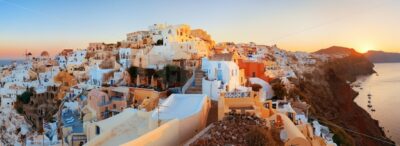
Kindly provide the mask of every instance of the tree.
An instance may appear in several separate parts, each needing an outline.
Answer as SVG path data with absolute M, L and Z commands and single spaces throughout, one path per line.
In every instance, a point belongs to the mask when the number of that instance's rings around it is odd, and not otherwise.
M 156 71 L 153 69 L 145 69 L 145 71 L 144 71 L 148 81 L 150 81 L 152 76 L 155 75 Z M 150 84 L 151 84 L 151 82 L 147 83 Z
M 251 86 L 253 91 L 257 91 L 255 92 L 261 91 L 259 90 L 263 87 L 259 84 L 252 84 Z
M 23 108 L 21 107 L 17 107 L 16 111 L 18 112 L 16 113 L 23 114 Z
M 17 96 L 17 100 L 22 102 L 24 104 L 28 104 L 30 101 L 30 97 L 33 96 L 33 93 L 29 91 L 26 91 L 22 94 Z
M 157 40 L 156 44 L 154 45 L 159 46 L 163 45 L 163 39 L 159 39 L 161 40 Z
M 135 66 L 132 66 L 127 69 L 127 70 L 129 74 L 131 77 L 131 81 L 134 82 L 134 80 L 137 76 L 139 73 L 139 68 Z
M 155 76 L 157 78 L 164 78 L 165 77 L 165 73 L 164 70 L 159 70 L 155 71 L 154 77 Z
M 275 96 L 276 96 L 280 98 L 282 98 L 286 96 L 287 94 L 287 92 L 285 86 L 281 81 L 280 79 L 276 79 L 272 81 L 271 82 L 272 88 L 274 92 Z
M 177 74 L 180 68 L 178 66 L 172 65 L 168 65 L 164 67 L 165 73 L 165 80 L 168 84 L 172 84 L 176 82 L 177 80 Z

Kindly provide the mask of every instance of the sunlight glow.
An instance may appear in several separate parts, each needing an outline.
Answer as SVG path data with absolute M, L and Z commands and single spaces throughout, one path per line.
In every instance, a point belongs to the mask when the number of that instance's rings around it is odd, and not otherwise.
M 375 49 L 372 45 L 366 44 L 368 45 L 364 45 L 357 49 L 357 51 L 361 53 L 365 53 L 369 51 L 370 50 L 375 50 Z

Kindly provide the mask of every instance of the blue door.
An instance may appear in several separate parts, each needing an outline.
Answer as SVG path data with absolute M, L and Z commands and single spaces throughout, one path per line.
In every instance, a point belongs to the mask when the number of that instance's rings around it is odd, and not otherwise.
M 222 72 L 222 70 L 218 70 L 217 73 L 217 78 L 218 80 L 222 80 L 222 75 L 223 77 Z

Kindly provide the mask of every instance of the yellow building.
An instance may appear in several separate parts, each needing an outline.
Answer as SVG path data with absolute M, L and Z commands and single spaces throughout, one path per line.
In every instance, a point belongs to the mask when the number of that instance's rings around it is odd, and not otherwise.
M 69 73 L 65 71 L 60 71 L 54 78 L 54 82 L 60 84 L 59 91 L 57 95 L 57 99 L 61 100 L 62 99 L 63 99 L 66 93 L 66 92 L 70 90 L 70 87 L 75 86 L 77 83 L 77 81 L 74 76 L 73 76 Z
M 232 110 L 236 110 L 237 112 L 246 113 L 244 112 L 253 113 L 262 118 L 267 118 L 274 114 L 275 114 L 275 110 L 272 107 L 272 101 L 262 102 L 259 99 L 259 92 L 252 91 L 250 92 L 231 92 L 221 93 L 218 102 L 218 120 L 222 120 L 226 113 L 228 113 Z

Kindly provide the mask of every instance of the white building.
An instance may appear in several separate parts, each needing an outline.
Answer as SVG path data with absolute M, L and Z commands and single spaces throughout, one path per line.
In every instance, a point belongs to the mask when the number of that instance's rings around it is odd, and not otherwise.
M 91 67 L 89 71 L 89 74 L 90 78 L 88 82 L 91 85 L 99 87 L 102 86 L 103 81 L 103 77 L 105 73 L 108 73 L 112 71 L 112 69 L 102 69 L 97 66 L 93 67 Z
M 218 100 L 220 92 L 230 92 L 236 89 L 240 89 L 244 88 L 240 86 L 240 81 L 239 68 L 237 64 L 232 61 L 220 61 L 208 60 L 207 58 L 203 58 L 202 61 L 202 70 L 207 73 L 205 78 L 203 78 L 202 84 L 202 88 L 203 94 L 205 94 L 212 98 L 214 100 Z
M 119 63 L 123 65 L 121 66 L 124 68 L 129 68 L 132 64 L 132 53 L 133 53 L 131 48 L 120 48 L 119 51 L 118 56 L 119 54 Z
M 261 90 L 260 101 L 262 102 L 268 99 L 271 99 L 273 96 L 274 95 L 271 85 L 265 81 L 259 78 L 249 78 L 249 81 L 253 84 L 258 84 L 262 86 Z
M 56 55 L 56 60 L 58 63 L 60 68 L 66 69 L 67 67 L 67 57 L 62 55 L 58 55 L 57 57 Z
M 184 24 L 178 25 L 174 25 L 156 24 L 149 27 L 152 37 L 153 44 L 155 44 L 148 54 L 149 60 L 148 65 L 152 67 L 157 66 L 162 66 L 169 63 L 173 60 L 184 59 L 190 59 L 195 58 L 204 57 L 209 55 L 210 44 L 198 37 L 191 35 L 191 30 L 190 26 Z
M 104 120 L 98 122 L 88 123 L 83 127 L 89 141 L 84 145 L 99 145 L 108 146 L 121 145 L 125 146 L 138 145 L 180 145 L 192 137 L 206 126 L 208 113 L 211 103 L 209 99 L 206 95 L 194 94 L 171 94 L 161 105 L 158 110 L 155 110 L 151 112 L 140 111 L 130 108 L 124 109 L 124 111 L 119 114 Z

